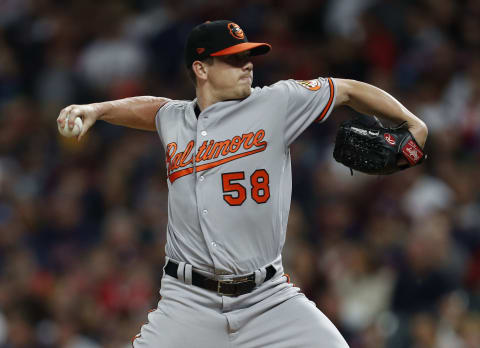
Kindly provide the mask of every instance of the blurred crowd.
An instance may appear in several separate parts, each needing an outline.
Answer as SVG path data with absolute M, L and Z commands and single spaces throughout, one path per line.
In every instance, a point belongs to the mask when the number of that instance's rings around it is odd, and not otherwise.
M 294 281 L 337 326 L 353 348 L 479 348 L 480 340 L 480 0 L 210 0 L 4 0 L 0 2 L 0 348 L 69 348 L 126 347 L 145 321 L 149 309 L 156 306 L 164 261 L 167 211 L 167 194 L 164 150 L 156 134 L 132 130 L 98 122 L 81 143 L 58 136 L 56 116 L 64 106 L 141 95 L 151 95 L 182 99 L 193 98 L 194 90 L 185 71 L 182 55 L 184 40 L 193 26 L 210 19 L 232 19 L 245 30 L 250 40 L 268 42 L 274 47 L 270 55 L 254 59 L 254 85 L 267 85 L 287 78 L 304 79 L 327 76 L 356 79 L 371 83 L 391 93 L 429 125 L 428 159 L 423 165 L 386 177 L 373 177 L 350 172 L 331 158 L 336 125 L 356 114 L 348 108 L 338 108 L 324 124 L 311 126 L 292 146 L 293 197 L 284 256 L 284 267 Z

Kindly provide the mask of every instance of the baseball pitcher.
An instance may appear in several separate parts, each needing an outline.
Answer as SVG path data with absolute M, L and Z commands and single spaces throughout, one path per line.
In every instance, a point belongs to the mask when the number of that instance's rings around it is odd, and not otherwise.
M 420 152 L 428 135 L 426 125 L 386 92 L 365 83 L 335 78 L 316 78 L 306 81 L 286 80 L 261 88 L 252 88 L 253 70 L 252 57 L 268 53 L 271 48 L 270 44 L 249 42 L 244 31 L 235 23 L 225 20 L 202 23 L 191 31 L 185 47 L 185 63 L 196 89 L 196 99 L 189 101 L 152 97 L 137 97 L 86 105 L 71 105 L 62 110 L 57 120 L 59 127 L 73 128 L 77 117 L 83 118 L 80 139 L 98 119 L 118 125 L 157 132 L 164 147 L 169 192 L 166 258 L 160 292 L 161 296 L 157 309 L 148 314 L 148 322 L 132 342 L 135 348 L 197 347 L 201 348 L 222 347 L 301 347 L 346 348 L 348 344 L 327 317 L 294 286 L 288 282 L 283 272 L 281 251 L 284 244 L 291 197 L 291 170 L 289 146 L 311 123 L 325 121 L 336 107 L 346 105 L 366 115 L 375 115 L 399 123 L 403 122 Z

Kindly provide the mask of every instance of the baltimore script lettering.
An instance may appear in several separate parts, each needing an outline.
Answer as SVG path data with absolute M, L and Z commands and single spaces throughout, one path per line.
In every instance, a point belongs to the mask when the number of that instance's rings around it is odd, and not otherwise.
M 203 171 L 243 157 L 251 155 L 265 150 L 267 146 L 267 142 L 263 140 L 265 136 L 265 131 L 261 129 L 254 133 L 251 132 L 222 141 L 206 140 L 197 148 L 196 155 L 193 151 L 195 144 L 194 140 L 189 141 L 184 150 L 177 153 L 177 143 L 173 142 L 167 144 L 166 151 L 166 156 L 167 176 L 171 183 L 183 176 L 193 173 L 194 170 L 193 166 L 194 160 L 196 164 L 196 172 Z M 208 163 L 200 164 L 203 162 L 209 161 L 213 159 L 217 159 L 220 155 L 224 157 Z M 240 151 L 243 148 L 244 152 Z

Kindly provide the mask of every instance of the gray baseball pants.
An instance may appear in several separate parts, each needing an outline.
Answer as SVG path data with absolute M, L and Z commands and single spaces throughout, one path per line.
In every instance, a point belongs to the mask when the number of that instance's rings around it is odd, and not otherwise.
M 162 277 L 161 296 L 157 309 L 148 314 L 148 323 L 143 326 L 133 342 L 133 348 L 237 348 L 308 348 L 312 347 L 331 348 L 348 348 L 347 343 L 336 328 L 326 316 L 294 286 L 288 282 L 285 276 L 277 276 L 257 287 L 253 292 L 237 297 L 221 296 L 213 292 L 193 285 L 189 285 L 168 275 Z

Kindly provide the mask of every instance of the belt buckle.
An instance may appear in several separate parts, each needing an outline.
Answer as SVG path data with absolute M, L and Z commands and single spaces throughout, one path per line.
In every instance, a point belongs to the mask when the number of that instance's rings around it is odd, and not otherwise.
M 249 275 L 247 276 L 237 277 L 232 279 L 222 280 L 218 280 L 217 283 L 217 293 L 222 296 L 228 296 L 232 297 L 233 296 L 237 296 L 237 294 L 235 293 L 223 293 L 221 289 L 221 287 L 222 283 L 233 284 L 239 284 L 246 283 L 250 281 L 250 277 Z
M 222 283 L 233 284 L 234 284 L 234 281 L 232 280 L 221 280 L 223 281 L 218 280 L 217 283 L 217 294 L 223 296 L 227 296 L 231 297 L 235 295 L 236 294 L 227 293 L 229 294 L 222 292 L 221 287 Z

